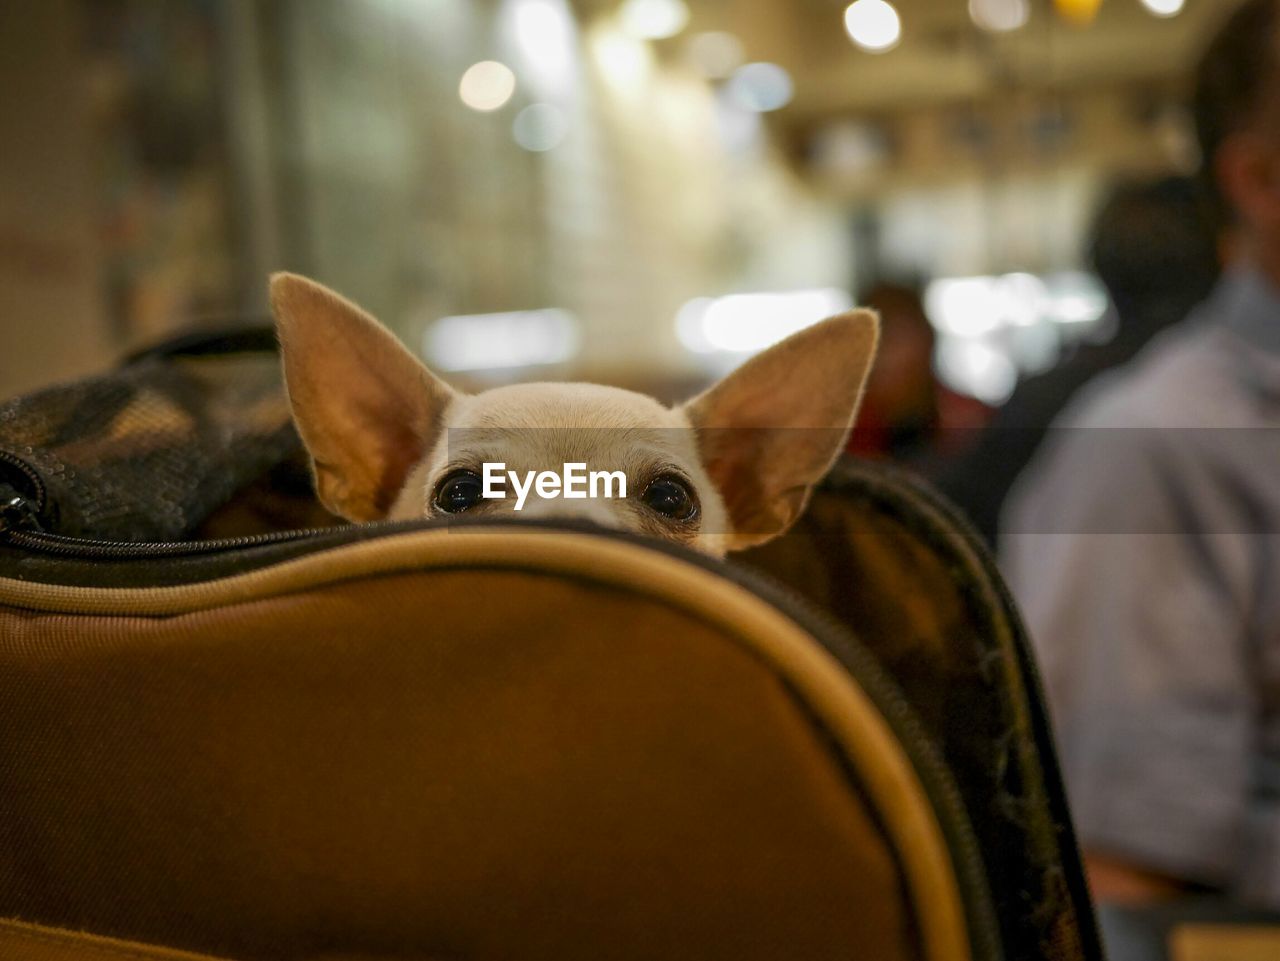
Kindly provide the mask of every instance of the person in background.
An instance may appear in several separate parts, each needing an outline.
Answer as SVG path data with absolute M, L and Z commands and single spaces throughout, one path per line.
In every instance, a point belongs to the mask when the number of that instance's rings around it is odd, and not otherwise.
M 1232 225 L 1233 260 L 1207 301 L 1184 322 L 1158 336 L 1129 366 L 1087 386 L 1070 405 L 1013 491 L 1001 522 L 1001 561 L 1028 624 L 1043 673 L 1067 788 L 1095 895 L 1101 902 L 1145 904 L 1209 889 L 1237 902 L 1280 911 L 1280 1 L 1250 0 L 1232 14 L 1209 44 L 1197 71 L 1194 107 L 1205 182 Z
M 1014 482 L 1039 447 L 1049 425 L 1080 387 L 1102 372 L 1128 362 L 1158 332 L 1181 319 L 1209 294 L 1219 274 L 1219 259 L 1213 222 L 1194 179 L 1185 177 L 1170 177 L 1152 181 L 1126 182 L 1114 187 L 1094 220 L 1088 244 L 1088 259 L 1108 292 L 1114 336 L 1105 343 L 1084 345 L 1052 370 L 1022 382 L 973 443 L 942 469 L 937 484 L 964 512 L 992 546 L 998 542 L 998 514 Z
M 990 412 L 979 401 L 954 393 L 939 383 L 932 367 L 935 337 L 917 286 L 886 282 L 876 283 L 857 299 L 859 304 L 878 311 L 881 319 L 880 345 L 848 447 L 850 453 L 870 459 L 888 459 L 913 468 L 927 476 L 936 475 L 937 467 L 949 454 L 947 443 L 968 433 L 957 428 L 973 428 L 983 423 Z

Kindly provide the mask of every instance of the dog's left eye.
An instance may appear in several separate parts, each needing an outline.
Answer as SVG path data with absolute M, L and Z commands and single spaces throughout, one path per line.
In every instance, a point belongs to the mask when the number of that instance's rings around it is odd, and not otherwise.
M 448 513 L 461 513 L 475 506 L 482 498 L 483 489 L 481 477 L 473 471 L 465 470 L 457 470 L 445 477 L 438 486 L 434 498 L 434 502 L 437 508 Z
M 664 516 L 677 521 L 688 521 L 697 513 L 698 502 L 687 483 L 675 475 L 665 474 L 656 478 L 645 488 L 641 500 L 651 509 Z

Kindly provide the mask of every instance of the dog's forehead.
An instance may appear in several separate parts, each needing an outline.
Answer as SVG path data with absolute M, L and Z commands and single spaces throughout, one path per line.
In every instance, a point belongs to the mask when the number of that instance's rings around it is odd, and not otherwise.
M 682 411 L 669 409 L 650 397 L 617 388 L 574 383 L 514 385 L 456 399 L 446 415 L 443 460 L 499 460 L 514 468 L 531 469 L 558 468 L 562 462 L 584 462 L 595 468 L 634 470 L 648 463 L 665 461 L 693 467 L 698 448 L 689 423 Z
M 484 429 L 565 428 L 633 430 L 639 428 L 672 429 L 690 427 L 684 413 L 666 407 L 650 397 L 624 389 L 591 384 L 534 383 L 501 387 L 455 400 L 446 416 L 450 429 Z

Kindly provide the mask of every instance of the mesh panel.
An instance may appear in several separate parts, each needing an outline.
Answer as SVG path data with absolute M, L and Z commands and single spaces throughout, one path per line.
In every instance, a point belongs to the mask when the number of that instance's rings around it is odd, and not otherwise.
M 278 357 L 268 353 L 245 353 L 220 356 L 149 358 L 102 376 L 52 388 L 0 404 L 0 452 L 25 463 L 39 478 L 48 492 L 39 519 L 45 530 L 70 536 L 129 541 L 179 540 L 190 534 L 214 509 L 300 447 L 282 389 Z M 0 457 L 0 479 L 8 477 Z

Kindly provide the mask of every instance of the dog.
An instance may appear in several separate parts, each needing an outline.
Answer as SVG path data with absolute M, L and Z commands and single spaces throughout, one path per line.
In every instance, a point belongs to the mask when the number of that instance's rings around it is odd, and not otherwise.
M 304 277 L 282 272 L 271 277 L 270 300 L 282 350 L 285 384 L 294 421 L 311 460 L 317 493 L 325 508 L 352 522 L 458 515 L 580 518 L 686 545 L 716 557 L 765 542 L 787 530 L 801 513 L 812 491 L 847 443 L 878 342 L 878 318 L 871 310 L 855 310 L 815 323 L 756 355 L 699 396 L 673 408 L 637 392 L 585 383 L 528 383 L 467 394 L 454 390 L 426 368 L 379 322 L 342 296 Z M 574 493 L 572 468 L 625 475 L 625 496 L 592 497 Z M 552 479 L 534 476 L 564 468 L 563 488 Z M 514 486 L 494 496 L 498 477 Z

